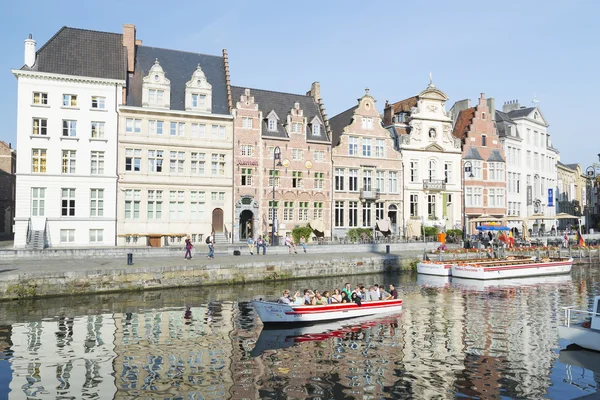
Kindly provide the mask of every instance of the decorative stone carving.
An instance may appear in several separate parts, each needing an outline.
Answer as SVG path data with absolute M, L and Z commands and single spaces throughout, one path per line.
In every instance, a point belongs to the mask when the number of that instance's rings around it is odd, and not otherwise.
M 429 104 L 428 106 L 428 110 L 433 113 L 435 113 L 436 112 L 438 107 L 434 104 Z
M 430 139 L 435 139 L 437 134 L 436 129 L 432 127 L 432 128 L 429 129 L 428 134 Z

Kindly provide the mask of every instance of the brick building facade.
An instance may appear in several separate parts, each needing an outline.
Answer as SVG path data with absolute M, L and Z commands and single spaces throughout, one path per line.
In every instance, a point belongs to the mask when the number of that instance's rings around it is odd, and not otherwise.
M 16 160 L 16 152 L 10 145 L 0 140 L 0 238 L 13 235 L 13 222 L 15 210 Z
M 234 216 L 233 241 L 244 241 L 249 237 L 271 234 L 275 209 L 277 237 L 285 237 L 294 227 L 310 224 L 316 236 L 330 236 L 331 162 L 331 145 L 329 129 L 320 95 L 319 85 L 316 81 L 306 95 L 293 94 L 239 87 L 232 87 L 234 126 Z M 277 147 L 280 152 L 280 160 L 273 160 Z

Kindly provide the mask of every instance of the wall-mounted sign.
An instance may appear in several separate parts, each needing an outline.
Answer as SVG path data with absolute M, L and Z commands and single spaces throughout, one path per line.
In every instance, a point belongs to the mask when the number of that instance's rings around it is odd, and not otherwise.
M 237 165 L 242 166 L 258 166 L 259 164 L 260 163 L 256 160 L 237 160 Z
M 554 207 L 554 201 L 553 188 L 548 188 L 548 197 L 547 206 L 550 207 Z

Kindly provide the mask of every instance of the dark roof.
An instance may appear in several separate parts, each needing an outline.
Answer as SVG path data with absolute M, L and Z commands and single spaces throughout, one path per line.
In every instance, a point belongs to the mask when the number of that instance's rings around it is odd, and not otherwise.
M 418 96 L 414 96 L 395 103 L 388 105 L 392 108 L 393 114 L 395 114 L 399 112 L 410 112 L 412 108 L 416 106 L 418 101 Z
M 307 118 L 306 131 L 306 140 L 319 141 L 326 143 L 330 141 L 325 125 L 321 125 L 321 136 L 313 136 L 311 122 L 316 115 L 322 124 L 325 123 L 318 104 L 312 96 L 271 91 L 258 89 L 248 88 L 250 91 L 250 96 L 254 98 L 254 101 L 263 115 L 262 128 L 262 137 L 268 137 L 285 138 L 289 137 L 283 125 L 287 122 L 287 117 L 296 102 L 303 111 L 303 115 Z M 279 119 L 276 131 L 269 131 L 267 117 L 273 110 Z M 240 99 L 246 88 L 237 86 L 231 87 L 234 106 Z
M 482 160 L 483 162 L 483 158 L 482 157 L 476 148 L 470 147 L 469 147 L 467 152 L 463 158 L 464 159 L 478 160 Z
M 25 66 L 20 69 L 59 74 L 121 80 L 126 80 L 126 50 L 123 46 L 121 34 L 101 32 L 67 27 L 63 27 L 36 52 L 36 62 L 31 69 Z
M 332 134 L 332 145 L 337 146 L 340 142 L 340 138 L 342 135 L 345 127 L 351 124 L 355 110 L 359 107 L 357 105 L 329 119 L 329 122 Z
M 136 46 L 135 71 L 128 81 L 127 105 L 140 107 L 142 103 L 142 90 L 143 78 L 148 75 L 150 69 L 157 58 L 165 74 L 166 78 L 170 80 L 170 110 L 185 110 L 185 94 L 186 84 L 191 78 L 199 64 L 206 77 L 208 83 L 212 85 L 212 113 L 219 114 L 229 114 L 225 69 L 223 57 L 182 51 L 144 46 Z
M 475 114 L 475 107 L 471 107 L 460 111 L 454 127 L 453 134 L 456 138 L 463 139 L 466 137 Z
M 515 110 L 510 111 L 508 114 L 511 118 L 516 118 L 525 117 L 529 115 L 534 109 L 535 111 L 535 107 L 531 107 L 527 108 L 522 108 Z
M 492 150 L 487 160 L 489 162 L 505 162 L 504 158 L 502 156 L 498 150 Z
M 495 113 L 495 117 L 497 132 L 499 137 L 505 137 L 506 135 L 506 124 L 513 125 L 515 124 L 508 114 L 498 110 L 497 109 Z

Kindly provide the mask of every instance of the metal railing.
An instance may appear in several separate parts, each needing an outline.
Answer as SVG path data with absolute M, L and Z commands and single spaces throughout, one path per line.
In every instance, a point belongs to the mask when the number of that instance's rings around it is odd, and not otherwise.
M 577 306 L 570 306 L 568 307 L 563 307 L 564 313 L 564 325 L 568 327 L 572 324 L 577 324 L 582 323 L 585 317 L 600 317 L 600 314 L 590 311 L 578 310 L 574 308 Z
M 380 195 L 380 190 L 378 189 L 368 189 L 362 188 L 360 191 L 360 198 L 364 200 L 375 200 L 379 199 Z
M 440 179 L 424 179 L 423 182 L 423 189 L 426 190 L 446 190 L 446 183 L 444 180 Z

